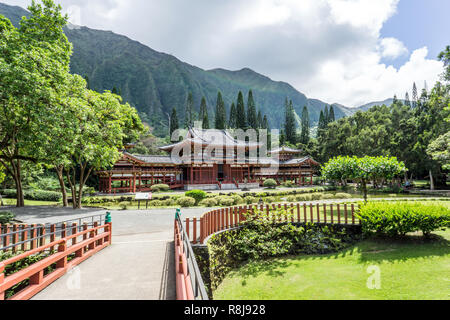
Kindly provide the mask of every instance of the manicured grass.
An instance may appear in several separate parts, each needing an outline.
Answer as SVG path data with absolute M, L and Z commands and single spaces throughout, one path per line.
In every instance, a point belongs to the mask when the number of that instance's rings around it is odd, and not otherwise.
M 443 232 L 437 232 L 434 240 L 424 241 L 420 235 L 413 235 L 403 240 L 381 239 L 366 240 L 338 254 L 290 257 L 262 262 L 250 263 L 231 273 L 218 288 L 214 294 L 214 298 L 218 300 L 361 300 L 404 300 L 425 299 L 450 300 L 450 230 Z M 371 266 L 376 266 L 380 268 L 381 274 L 381 289 L 369 289 L 366 284 L 370 276 L 367 269 Z

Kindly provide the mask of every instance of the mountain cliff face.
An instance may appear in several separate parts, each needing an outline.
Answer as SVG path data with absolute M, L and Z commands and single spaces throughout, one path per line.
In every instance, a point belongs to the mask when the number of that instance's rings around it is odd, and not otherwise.
M 241 91 L 246 95 L 252 88 L 258 109 L 267 115 L 272 128 L 281 128 L 284 120 L 284 102 L 286 97 L 293 101 L 296 113 L 301 116 L 304 105 L 308 106 L 312 123 L 318 123 L 320 112 L 327 105 L 320 100 L 310 99 L 287 83 L 274 81 L 247 68 L 237 71 L 230 71 L 222 69 L 206 70 L 185 63 L 170 55 L 158 52 L 138 42 L 112 32 L 69 25 L 65 31 L 69 41 L 73 43 L 74 48 L 71 64 L 72 72 L 89 78 L 90 87 L 98 91 L 118 89 L 125 100 L 135 107 L 150 123 L 155 129 L 155 134 L 164 135 L 167 131 L 168 115 L 174 106 L 179 114 L 180 122 L 184 119 L 184 109 L 188 93 L 192 92 L 196 109 L 199 109 L 201 98 L 205 95 L 208 105 L 210 117 L 212 120 L 218 91 L 222 92 L 228 111 L 232 102 L 236 101 L 238 92 Z M 0 13 L 10 19 L 14 25 L 18 26 L 21 17 L 29 13 L 23 8 L 0 4 Z M 355 111 L 339 105 L 334 105 L 337 119 L 350 115 Z

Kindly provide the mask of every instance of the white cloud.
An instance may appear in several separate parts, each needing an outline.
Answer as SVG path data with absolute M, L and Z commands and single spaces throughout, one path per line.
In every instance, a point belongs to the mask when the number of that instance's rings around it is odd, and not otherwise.
M 383 58 L 394 59 L 398 58 L 407 54 L 408 54 L 408 50 L 402 42 L 397 39 L 393 38 L 384 38 L 380 40 L 380 49 L 381 55 Z
M 82 24 L 93 28 L 109 30 L 126 35 L 147 45 L 156 50 L 171 54 L 188 63 L 207 69 L 220 67 L 235 70 L 247 67 L 279 81 L 286 81 L 311 98 L 317 98 L 330 103 L 335 102 L 350 106 L 354 106 L 377 100 L 383 100 L 396 94 L 400 97 L 411 87 L 412 82 L 434 84 L 442 70 L 442 63 L 427 58 L 427 48 L 409 48 L 413 51 L 406 63 L 397 69 L 382 62 L 402 56 L 408 57 L 408 50 L 399 39 L 379 37 L 384 23 L 396 13 L 399 0 L 229 0 L 197 0 L 193 1 L 179 0 L 162 1 L 156 0 L 60 0 L 63 7 L 77 6 L 81 9 L 79 19 Z M 10 4 L 23 4 L 24 0 L 0 0 Z

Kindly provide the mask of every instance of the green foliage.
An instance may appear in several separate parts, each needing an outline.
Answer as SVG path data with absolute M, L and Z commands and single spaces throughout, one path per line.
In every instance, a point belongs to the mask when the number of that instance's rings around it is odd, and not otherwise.
M 194 198 L 188 197 L 182 197 L 178 199 L 177 200 L 177 204 L 181 206 L 182 207 L 186 208 L 195 206 L 196 200 Z
M 0 211 L 0 224 L 7 224 L 11 223 L 15 216 L 12 212 L 8 211 Z
M 244 199 L 246 204 L 255 204 L 259 203 L 259 198 L 250 196 L 248 197 L 247 197 Z
M 360 206 L 360 210 L 357 217 L 362 221 L 363 231 L 368 234 L 374 233 L 392 236 L 403 235 L 413 232 L 421 231 L 428 236 L 431 232 L 450 227 L 450 210 L 445 206 L 428 203 L 400 202 L 370 202 Z
M 60 192 L 56 192 L 43 190 L 24 190 L 23 194 L 26 200 L 43 201 L 57 202 L 61 201 L 62 197 L 61 193 Z M 14 189 L 6 189 L 1 191 L 1 194 L 8 198 L 15 198 L 17 195 L 17 191 Z
M 194 198 L 196 202 L 195 201 L 195 205 L 198 205 L 201 201 L 207 197 L 207 193 L 201 190 L 193 190 L 185 193 L 185 196 L 188 197 Z
M 222 206 L 231 206 L 235 205 L 235 199 L 233 197 L 227 196 L 221 196 L 216 198 L 218 200 L 218 204 Z
M 218 206 L 219 202 L 217 198 L 209 198 L 202 200 L 199 204 L 200 206 L 209 207 L 214 207 Z
M 264 187 L 266 188 L 275 189 L 277 186 L 277 182 L 273 179 L 266 179 L 263 184 Z
M 354 197 L 350 194 L 346 193 L 336 193 L 334 197 L 336 199 L 350 199 Z
M 169 186 L 165 184 L 156 184 L 158 185 L 153 185 L 151 188 L 152 192 L 156 192 L 154 193 L 161 192 L 166 192 L 170 190 L 170 186 Z
M 214 290 L 231 270 L 246 261 L 255 261 L 288 255 L 307 254 L 321 254 L 339 251 L 360 238 L 358 230 L 351 230 L 336 226 L 332 227 L 326 227 L 313 225 L 297 226 L 290 224 L 279 224 L 278 221 L 290 218 L 290 213 L 283 210 L 277 210 L 267 214 L 259 211 L 254 215 L 248 215 L 246 222 L 242 224 L 241 228 L 212 236 L 208 244 L 210 260 L 209 264 L 210 270 L 211 288 Z

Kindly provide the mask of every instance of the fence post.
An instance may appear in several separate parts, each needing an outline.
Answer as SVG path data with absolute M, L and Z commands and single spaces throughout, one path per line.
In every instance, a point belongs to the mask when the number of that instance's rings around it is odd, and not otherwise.
M 311 223 L 315 222 L 314 221 L 313 206 L 312 202 L 310 205 L 310 209 Z
M 5 229 L 3 241 L 3 246 L 5 247 L 9 246 L 10 242 L 10 234 L 9 236 L 10 230 L 10 226 L 11 225 L 7 224 L 5 225 Z M 5 248 L 4 252 L 8 251 Z
M 331 215 L 331 223 L 334 224 L 334 215 L 333 204 L 330 205 Z
M 17 225 L 13 225 L 13 230 L 14 234 L 13 239 L 13 244 L 17 244 L 19 241 L 19 233 L 15 233 L 18 232 L 18 227 Z M 13 254 L 14 253 L 16 252 L 16 248 L 18 247 L 14 246 L 12 249 Z
M 341 212 L 340 208 L 341 210 L 340 204 L 337 204 L 338 216 L 338 224 L 341 224 Z
M 327 206 L 325 203 L 323 207 L 324 207 L 324 222 L 326 225 L 327 221 Z
M 32 238 L 31 245 L 31 249 L 35 249 L 37 246 L 37 225 L 35 224 L 32 225 L 31 236 L 31 240 Z
M 41 238 L 39 240 L 40 246 L 44 246 L 46 242 L 46 237 L 45 239 L 46 232 L 45 225 L 42 224 L 41 227 L 41 232 L 40 236 Z
M 0 288 L 4 281 L 4 273 L 5 266 L 4 264 L 0 262 Z M 5 293 L 4 291 L 0 291 L 0 301 L 5 300 Z M 0 231 L 1 233 L 1 229 L 0 227 Z
M 67 264 L 67 257 L 65 254 L 64 257 L 58 261 L 57 260 L 56 266 L 58 269 L 61 268 L 66 268 Z M 64 253 L 67 249 L 67 245 L 66 240 L 62 240 L 64 241 L 58 246 L 58 253 Z
M 72 226 L 72 236 L 77 234 L 78 232 L 77 223 L 73 223 Z M 76 237 L 72 239 L 72 245 L 75 245 L 77 243 L 77 239 Z
M 352 224 L 355 225 L 355 205 L 353 204 L 351 205 L 352 213 Z
M 22 232 L 22 242 L 21 249 L 24 253 L 27 249 L 27 247 L 28 247 L 26 242 L 28 238 L 28 233 L 27 228 L 28 230 L 28 225 L 24 224 L 26 225 L 22 225 L 22 230 L 25 230 L 23 231 Z
M 190 219 L 188 218 L 186 218 L 185 223 L 186 227 L 186 231 L 188 239 L 189 242 L 190 238 Z
M 197 218 L 194 217 L 193 220 L 193 243 L 196 244 L 197 244 Z
M 344 204 L 345 216 L 345 224 L 348 224 L 348 208 L 347 204 Z

